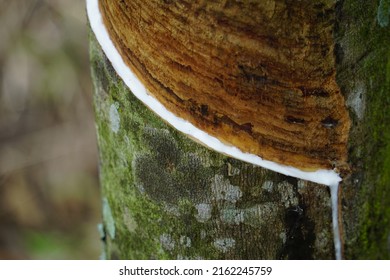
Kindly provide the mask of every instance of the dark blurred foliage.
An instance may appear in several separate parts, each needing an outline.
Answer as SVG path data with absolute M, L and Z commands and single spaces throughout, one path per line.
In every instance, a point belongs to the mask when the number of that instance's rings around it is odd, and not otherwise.
M 81 0 L 0 0 L 0 259 L 98 259 L 100 252 L 99 235 L 96 228 L 100 220 L 100 201 L 97 168 L 97 153 L 92 103 L 88 50 L 88 34 L 85 11 L 85 2 Z

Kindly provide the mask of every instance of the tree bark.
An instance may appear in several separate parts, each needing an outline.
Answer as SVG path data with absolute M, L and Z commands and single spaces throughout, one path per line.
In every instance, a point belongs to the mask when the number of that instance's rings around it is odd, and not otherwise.
M 105 258 L 140 259 L 333 259 L 335 255 L 333 240 L 331 199 L 328 187 L 273 172 L 209 150 L 168 125 L 137 99 L 119 78 L 91 32 L 90 39 L 90 49 L 98 141 L 100 153 L 100 176 L 102 188 Z M 345 101 L 351 123 L 348 140 L 348 169 L 343 175 L 341 186 L 340 218 L 342 227 L 343 256 L 348 259 L 363 258 L 390 258 L 390 128 L 386 124 L 390 123 L 389 109 L 390 69 L 389 32 L 390 2 L 386 0 L 357 2 L 346 0 L 337 2 L 326 11 L 333 14 L 332 50 L 334 50 L 335 80 Z M 290 1 L 281 1 L 287 5 Z
M 231 1 L 221 0 L 197 2 L 191 1 L 166 1 L 152 0 L 147 2 L 126 0 L 119 2 L 99 0 L 103 20 L 112 40 L 125 62 L 137 75 L 152 95 L 170 111 L 211 135 L 241 150 L 284 165 L 293 166 L 305 170 L 345 168 L 347 151 L 346 145 L 350 123 L 344 99 L 336 82 L 333 31 L 335 15 L 333 0 L 310 1 Z

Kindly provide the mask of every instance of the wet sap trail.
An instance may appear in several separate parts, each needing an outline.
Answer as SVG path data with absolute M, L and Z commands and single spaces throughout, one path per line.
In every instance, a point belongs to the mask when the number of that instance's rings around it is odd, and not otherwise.
M 338 219 L 339 215 L 338 206 L 338 196 L 339 184 L 335 184 L 333 185 L 329 185 L 331 197 L 332 214 L 333 234 L 334 238 L 335 256 L 337 260 L 341 260 L 342 259 L 341 252 L 341 238 L 339 224 Z

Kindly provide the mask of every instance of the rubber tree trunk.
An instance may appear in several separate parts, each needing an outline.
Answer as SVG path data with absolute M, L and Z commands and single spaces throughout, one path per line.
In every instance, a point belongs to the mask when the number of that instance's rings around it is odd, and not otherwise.
M 100 153 L 100 176 L 103 200 L 103 238 L 105 246 L 104 254 L 105 258 L 138 259 L 333 259 L 335 255 L 333 237 L 330 192 L 328 187 L 279 174 L 217 153 L 199 144 L 168 125 L 138 100 L 133 95 L 117 75 L 91 32 L 90 37 L 90 50 L 98 141 Z M 343 257 L 348 259 L 363 258 L 390 258 L 390 114 L 390 49 L 390 1 L 346 1 L 337 1 L 330 12 L 334 13 L 333 44 L 336 61 L 336 80 L 347 105 L 352 124 L 348 139 L 348 162 L 351 169 L 344 175 L 340 193 L 340 223 L 342 231 Z

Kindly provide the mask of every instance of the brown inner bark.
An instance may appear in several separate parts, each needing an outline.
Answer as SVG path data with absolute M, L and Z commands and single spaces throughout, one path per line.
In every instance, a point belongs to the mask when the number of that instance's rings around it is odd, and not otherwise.
M 153 1 L 130 0 L 115 1 L 99 0 L 100 7 L 105 25 L 112 40 L 125 61 L 155 97 L 169 110 L 222 141 L 265 159 L 307 170 L 322 168 L 346 168 L 347 153 L 346 146 L 350 123 L 344 100 L 335 79 L 335 65 L 333 33 L 334 15 L 334 1 L 247 1 L 239 2 L 226 0 L 204 1 Z

